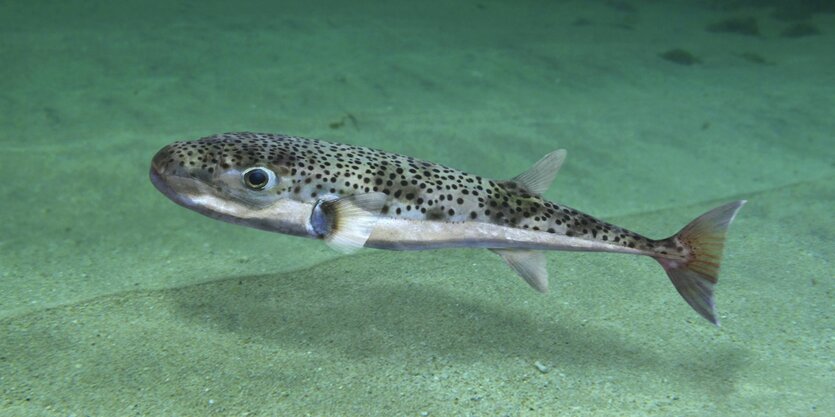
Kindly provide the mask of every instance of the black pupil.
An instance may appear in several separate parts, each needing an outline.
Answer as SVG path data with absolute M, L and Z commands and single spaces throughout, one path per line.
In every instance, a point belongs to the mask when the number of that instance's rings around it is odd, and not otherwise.
M 264 186 L 267 182 L 268 178 L 267 174 L 262 170 L 255 170 L 248 172 L 247 177 L 249 184 L 256 187 L 260 187 Z

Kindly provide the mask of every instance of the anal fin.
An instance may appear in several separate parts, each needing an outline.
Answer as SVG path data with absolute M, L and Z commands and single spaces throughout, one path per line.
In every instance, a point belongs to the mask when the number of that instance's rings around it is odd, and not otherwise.
M 493 252 L 502 257 L 505 262 L 532 287 L 536 290 L 543 293 L 548 291 L 548 276 L 546 266 L 546 259 L 543 252 L 535 250 L 513 249 L 489 249 Z

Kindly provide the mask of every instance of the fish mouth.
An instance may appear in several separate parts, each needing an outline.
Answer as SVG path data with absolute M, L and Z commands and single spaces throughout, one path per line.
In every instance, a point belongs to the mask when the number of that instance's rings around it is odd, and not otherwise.
M 199 195 L 201 186 L 200 181 L 196 178 L 191 177 L 185 169 L 173 163 L 171 159 L 171 148 L 170 145 L 163 148 L 153 157 L 149 171 L 149 177 L 151 182 L 155 188 L 169 199 L 177 204 L 195 211 L 198 207 L 194 200 L 194 196 Z
M 156 166 L 152 166 L 149 172 L 149 178 L 155 188 L 169 199 L 179 205 L 205 215 L 210 215 L 210 211 L 197 201 L 202 196 L 206 195 L 206 189 L 208 186 L 198 179 L 190 177 L 173 174 L 168 174 L 161 172 Z
M 153 164 L 149 171 L 150 180 L 157 190 L 171 200 L 177 202 L 182 198 L 180 194 L 176 192 L 173 188 L 165 179 L 159 171 L 157 167 Z
M 178 169 L 165 161 L 169 158 L 168 146 L 159 151 L 152 160 L 151 166 L 149 170 L 149 177 L 151 182 L 155 188 L 169 199 L 177 204 L 196 211 L 197 205 L 191 196 L 197 192 L 199 188 L 198 180 L 189 176 L 182 170 Z

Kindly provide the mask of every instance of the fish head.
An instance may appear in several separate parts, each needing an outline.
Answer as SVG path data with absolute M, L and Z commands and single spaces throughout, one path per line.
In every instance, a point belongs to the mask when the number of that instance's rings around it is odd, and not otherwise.
M 267 224 L 279 214 L 274 212 L 281 208 L 282 190 L 288 188 L 290 169 L 285 162 L 286 152 L 281 145 L 281 137 L 264 138 L 256 134 L 235 133 L 210 136 L 195 140 L 175 142 L 162 148 L 153 158 L 149 174 L 151 181 L 158 190 L 177 204 L 216 219 L 271 230 L 276 228 Z

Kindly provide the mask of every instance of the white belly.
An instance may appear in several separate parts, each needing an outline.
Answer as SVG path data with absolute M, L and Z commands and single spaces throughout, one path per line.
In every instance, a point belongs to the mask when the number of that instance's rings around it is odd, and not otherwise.
M 385 218 L 381 218 L 376 222 L 372 233 L 365 245 L 367 247 L 395 250 L 413 250 L 447 248 L 484 248 L 501 249 L 505 248 L 572 251 L 596 251 L 641 254 L 645 254 L 641 250 L 614 245 L 606 242 L 566 236 L 559 234 L 528 230 L 477 222 L 465 222 L 453 223 Z

